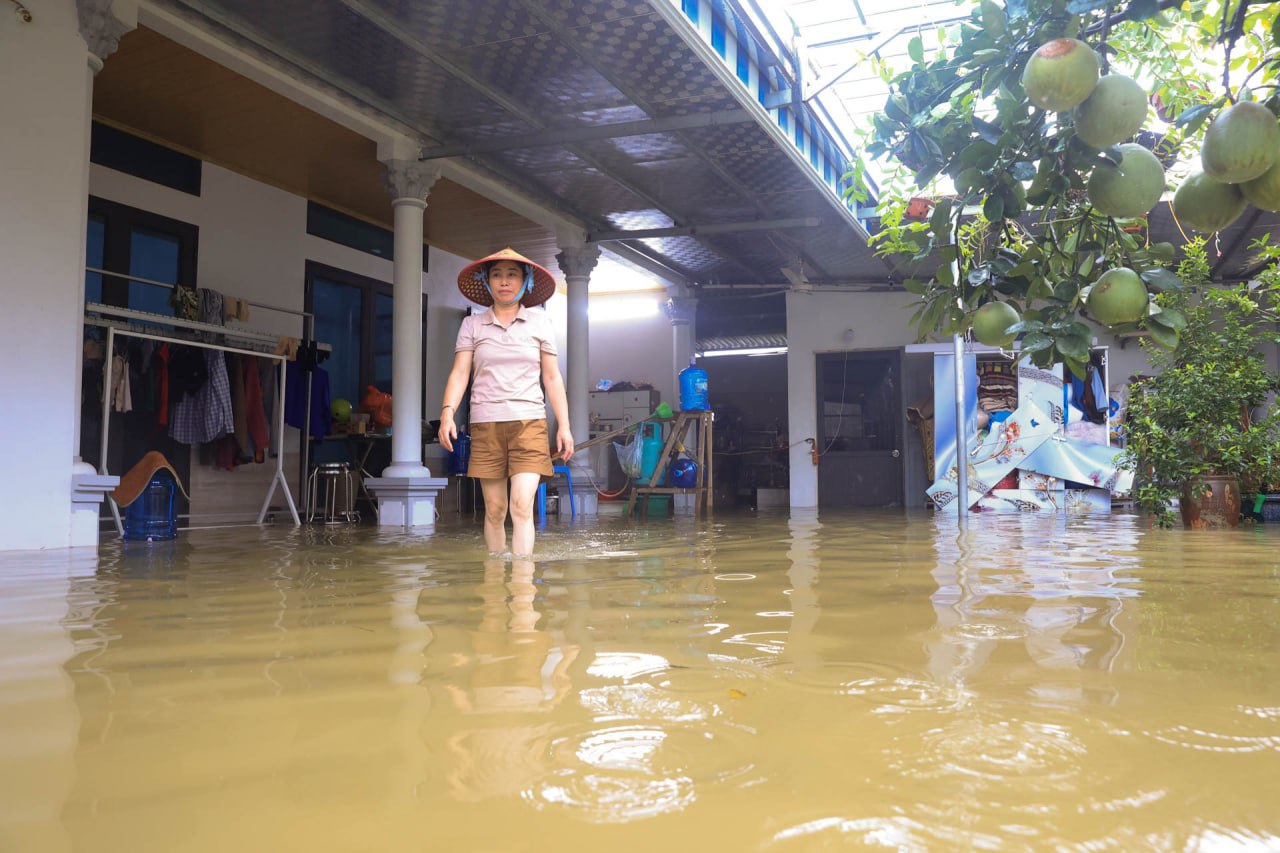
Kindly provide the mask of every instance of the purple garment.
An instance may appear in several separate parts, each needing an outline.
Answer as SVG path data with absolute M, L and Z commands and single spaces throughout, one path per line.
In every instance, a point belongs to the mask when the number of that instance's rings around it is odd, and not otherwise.
M 329 376 L 324 369 L 317 367 L 312 371 L 311 411 L 310 432 L 312 437 L 321 438 L 329 434 L 331 413 Z M 295 361 L 286 362 L 286 385 L 284 418 L 287 425 L 302 429 L 304 425 L 306 406 L 307 378 Z
M 212 350 L 204 350 L 204 357 L 209 379 L 196 393 L 185 396 L 174 405 L 170 425 L 170 436 L 176 441 L 188 444 L 206 443 L 234 432 L 234 416 L 232 411 L 230 385 L 223 353 Z

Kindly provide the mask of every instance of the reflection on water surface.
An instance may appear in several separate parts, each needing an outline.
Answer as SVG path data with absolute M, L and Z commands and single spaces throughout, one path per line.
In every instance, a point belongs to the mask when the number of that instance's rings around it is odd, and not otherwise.
M 158 547 L 104 546 L 99 555 L 29 554 L 0 557 L 0 850 L 552 850 L 604 845 L 623 850 L 1020 849 L 1280 849 L 1280 654 L 1280 531 L 1266 527 L 1225 532 L 1148 531 L 1133 517 L 978 516 L 963 533 L 948 520 L 888 513 L 760 516 L 550 525 L 532 562 L 485 560 L 478 527 L 449 525 L 428 539 L 363 529 L 203 531 Z

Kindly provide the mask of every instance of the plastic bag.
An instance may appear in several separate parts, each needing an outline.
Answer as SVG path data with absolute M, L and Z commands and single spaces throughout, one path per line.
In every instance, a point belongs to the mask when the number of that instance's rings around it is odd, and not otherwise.
M 381 391 L 374 386 L 370 385 L 358 408 L 357 412 L 370 414 L 373 425 L 380 427 L 390 427 L 392 423 L 392 395 Z
M 620 466 L 625 474 L 632 479 L 639 479 L 642 474 L 643 445 L 641 437 L 637 434 L 632 436 L 629 443 L 613 442 Z

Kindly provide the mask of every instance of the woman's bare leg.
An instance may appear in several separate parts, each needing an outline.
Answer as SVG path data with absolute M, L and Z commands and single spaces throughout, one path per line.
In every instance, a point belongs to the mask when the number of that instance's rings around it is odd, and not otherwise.
M 518 556 L 532 556 L 535 535 L 533 517 L 533 505 L 541 477 L 538 473 L 517 473 L 510 476 L 510 512 L 513 524 L 512 545 L 512 554 Z
M 506 549 L 506 519 L 508 508 L 507 481 L 502 478 L 480 478 L 485 508 L 484 533 L 487 550 L 494 554 L 502 554 Z

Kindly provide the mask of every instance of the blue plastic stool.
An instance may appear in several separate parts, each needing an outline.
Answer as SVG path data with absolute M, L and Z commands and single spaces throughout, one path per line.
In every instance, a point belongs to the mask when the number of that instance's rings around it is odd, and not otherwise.
M 554 465 L 553 470 L 555 474 L 565 474 L 566 487 L 571 513 L 571 520 L 576 518 L 576 506 L 574 505 L 572 484 L 569 466 Z M 545 483 L 540 483 L 536 495 L 536 508 L 539 518 L 546 518 L 546 497 L 547 489 Z

